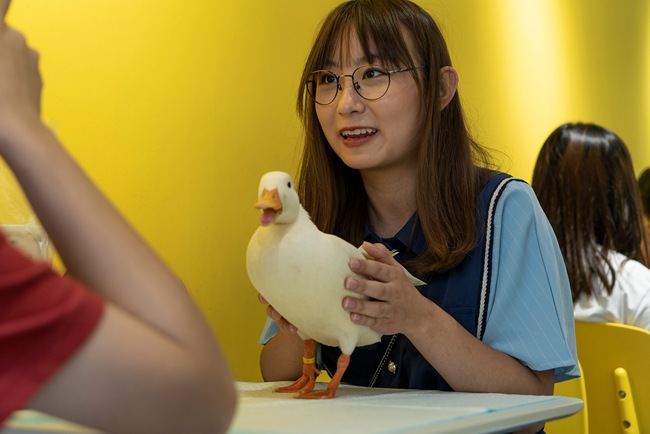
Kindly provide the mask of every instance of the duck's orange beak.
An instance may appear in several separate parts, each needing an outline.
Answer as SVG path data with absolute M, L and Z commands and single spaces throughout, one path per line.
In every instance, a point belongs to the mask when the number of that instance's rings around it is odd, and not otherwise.
M 260 223 L 263 227 L 272 224 L 277 214 L 282 211 L 282 202 L 280 201 L 277 188 L 276 189 L 270 190 L 264 189 L 262 196 L 254 205 L 256 208 L 264 211 L 260 221 Z
M 277 187 L 276 189 L 270 190 L 264 189 L 262 196 L 255 204 L 254 206 L 258 209 L 262 210 L 270 208 L 277 211 L 282 209 L 282 204 L 279 198 Z

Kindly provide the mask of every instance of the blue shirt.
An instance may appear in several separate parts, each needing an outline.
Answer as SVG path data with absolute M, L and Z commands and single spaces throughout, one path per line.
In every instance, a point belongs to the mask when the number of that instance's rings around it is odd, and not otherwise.
M 495 349 L 514 357 L 532 369 L 538 371 L 554 369 L 556 383 L 580 376 L 577 360 L 572 299 L 566 268 L 554 232 L 531 187 L 523 182 L 510 182 L 506 187 L 495 211 L 494 237 L 491 281 L 486 326 L 483 342 Z

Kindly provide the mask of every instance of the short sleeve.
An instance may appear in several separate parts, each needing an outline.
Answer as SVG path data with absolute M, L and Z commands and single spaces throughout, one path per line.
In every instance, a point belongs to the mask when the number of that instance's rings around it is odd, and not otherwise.
M 492 265 L 492 275 L 485 334 L 483 340 L 488 345 L 517 359 L 530 368 L 537 371 L 554 369 L 556 383 L 580 376 L 577 358 L 572 300 L 569 282 L 564 261 L 552 228 L 539 204 L 532 188 L 523 181 L 515 180 L 508 183 L 496 207 L 494 218 L 494 239 Z
M 57 275 L 45 262 L 35 262 L 24 255 L 8 243 L 4 235 L 0 233 L 0 397 L 0 424 L 14 411 L 22 408 L 37 391 L 52 377 L 86 340 L 95 328 L 103 312 L 104 302 L 100 297 L 86 289 L 76 281 Z
M 261 335 L 258 340 L 258 343 L 264 345 L 272 338 L 276 335 L 279 330 L 277 323 L 271 318 L 267 317 L 266 322 L 262 331 Z

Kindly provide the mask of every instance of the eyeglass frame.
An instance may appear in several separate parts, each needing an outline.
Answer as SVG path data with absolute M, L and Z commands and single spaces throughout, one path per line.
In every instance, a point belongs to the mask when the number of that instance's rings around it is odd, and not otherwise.
M 374 101 L 379 99 L 386 95 L 390 86 L 391 80 L 391 76 L 399 73 L 413 71 L 427 67 L 424 65 L 417 66 L 399 69 L 400 70 L 388 70 L 385 68 L 378 65 L 367 64 L 358 67 L 350 74 L 345 74 L 337 75 L 333 72 L 329 70 L 316 70 L 311 72 L 309 76 L 311 77 L 315 72 L 325 72 L 329 73 L 336 78 L 336 91 L 331 101 L 327 103 L 323 103 L 316 101 L 315 97 L 309 90 L 309 84 L 315 81 L 312 79 L 308 79 L 305 83 L 306 91 L 314 103 L 321 105 L 328 105 L 335 101 L 339 91 L 344 90 L 340 80 L 343 77 L 350 77 L 352 81 L 353 87 L 356 93 L 362 98 L 369 101 Z M 361 69 L 369 67 L 375 67 L 385 71 L 388 76 L 388 84 L 383 94 L 375 98 L 368 98 L 362 95 L 359 90 L 360 85 L 356 82 L 354 82 L 354 74 Z

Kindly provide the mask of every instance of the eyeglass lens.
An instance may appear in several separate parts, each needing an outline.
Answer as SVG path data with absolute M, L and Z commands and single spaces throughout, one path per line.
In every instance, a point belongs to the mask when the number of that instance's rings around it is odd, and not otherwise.
M 369 65 L 357 68 L 351 75 L 354 88 L 359 95 L 364 98 L 370 100 L 374 100 L 382 97 L 388 90 L 390 83 L 390 72 L 383 68 L 376 66 Z M 326 105 L 332 102 L 343 85 L 340 83 L 343 77 L 350 77 L 350 75 L 344 75 L 338 76 L 331 71 L 323 70 L 319 70 L 311 73 L 309 80 L 307 82 L 307 90 L 309 94 L 315 102 L 322 105 Z

